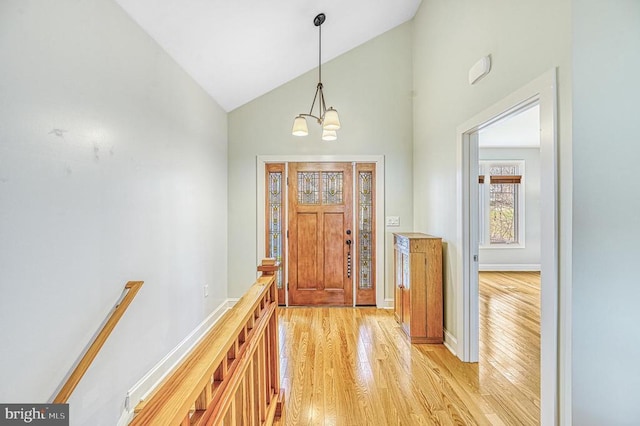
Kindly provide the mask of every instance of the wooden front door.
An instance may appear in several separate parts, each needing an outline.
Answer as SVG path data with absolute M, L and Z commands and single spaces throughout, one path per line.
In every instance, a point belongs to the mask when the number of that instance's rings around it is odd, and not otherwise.
M 352 231 L 353 189 L 352 165 L 348 163 L 289 163 L 289 236 L 288 240 L 289 254 L 289 304 L 294 305 L 353 305 L 353 286 L 351 276 L 350 256 L 353 256 L 353 247 L 354 235 Z

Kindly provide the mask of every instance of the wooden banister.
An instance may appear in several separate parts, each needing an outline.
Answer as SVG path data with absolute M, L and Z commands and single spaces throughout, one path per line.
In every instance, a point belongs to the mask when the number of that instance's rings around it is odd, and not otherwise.
M 143 284 L 143 281 L 129 281 L 125 286 L 126 293 L 119 304 L 115 307 L 107 321 L 90 346 L 86 351 L 84 355 L 53 400 L 53 403 L 66 403 L 75 388 L 95 358 L 116 325 Z
M 198 344 L 146 400 L 139 403 L 135 410 L 136 414 L 130 425 L 241 425 L 248 424 L 271 425 L 276 416 L 281 415 L 284 393 L 279 387 L 279 354 L 277 322 L 277 289 L 274 275 L 267 275 L 270 271 L 263 271 L 262 275 L 236 304 L 224 314 Z

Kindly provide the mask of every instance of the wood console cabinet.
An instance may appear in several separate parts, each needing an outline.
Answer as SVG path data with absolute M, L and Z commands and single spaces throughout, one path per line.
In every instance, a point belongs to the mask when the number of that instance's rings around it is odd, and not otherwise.
M 394 310 L 396 319 L 400 324 L 412 343 L 442 343 L 443 339 L 442 257 L 442 242 L 441 238 L 419 233 L 394 233 L 395 295 Z

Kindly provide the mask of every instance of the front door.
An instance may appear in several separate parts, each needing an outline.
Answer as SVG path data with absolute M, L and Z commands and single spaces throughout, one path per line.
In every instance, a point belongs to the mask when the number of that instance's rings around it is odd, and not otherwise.
M 352 231 L 353 189 L 352 165 L 348 163 L 290 163 L 288 172 L 289 180 L 289 275 L 289 304 L 294 305 L 353 305 L 353 288 L 351 276 L 351 259 L 353 248 L 354 235 Z

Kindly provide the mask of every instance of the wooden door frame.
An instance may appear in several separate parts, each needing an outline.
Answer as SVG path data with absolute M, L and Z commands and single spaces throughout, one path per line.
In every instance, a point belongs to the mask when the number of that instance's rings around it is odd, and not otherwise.
M 375 217 L 376 259 L 375 263 L 376 275 L 375 279 L 376 291 L 376 307 L 387 309 L 393 309 L 393 294 L 387 294 L 386 285 L 384 280 L 386 268 L 386 234 L 384 224 L 384 204 L 385 200 L 384 193 L 385 159 L 383 155 L 258 155 L 256 159 L 257 199 L 256 235 L 257 241 L 256 263 L 260 261 L 264 256 L 266 246 L 264 241 L 265 229 L 266 196 L 265 192 L 266 184 L 266 165 L 270 163 L 310 162 L 320 163 L 325 162 L 375 163 L 376 205 Z M 285 286 L 288 279 L 288 271 L 284 270 Z M 284 244 L 286 253 L 288 259 L 288 244 Z M 288 221 L 288 208 L 284 220 Z M 285 197 L 288 197 L 288 189 L 286 189 Z M 289 294 L 285 292 L 287 300 Z M 288 299 L 285 303 L 288 307 Z M 356 292 L 354 287 L 354 296 Z

